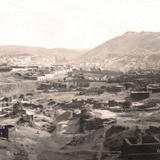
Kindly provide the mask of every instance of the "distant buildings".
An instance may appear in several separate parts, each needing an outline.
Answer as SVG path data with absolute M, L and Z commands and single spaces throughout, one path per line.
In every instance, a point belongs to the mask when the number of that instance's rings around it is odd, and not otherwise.
M 88 80 L 83 77 L 85 76 L 81 73 L 75 74 L 77 73 L 70 73 L 69 72 L 68 77 L 64 78 L 64 80 L 69 88 L 71 87 L 75 88 L 73 87 L 89 87 L 90 84 Z
M 4 65 L 0 65 L 0 72 L 8 72 L 12 70 L 12 67 L 8 66 L 5 64 Z

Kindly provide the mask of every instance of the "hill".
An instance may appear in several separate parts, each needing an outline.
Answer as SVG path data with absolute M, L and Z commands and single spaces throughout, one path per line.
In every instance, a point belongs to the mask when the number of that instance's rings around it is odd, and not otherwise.
M 126 70 L 142 68 L 144 69 L 149 68 L 155 68 L 160 67 L 160 32 L 127 32 L 122 35 L 114 38 L 91 50 L 85 54 L 80 58 L 82 63 L 83 62 L 88 62 L 89 65 L 93 65 L 98 66 L 102 68 L 105 68 L 115 70 Z

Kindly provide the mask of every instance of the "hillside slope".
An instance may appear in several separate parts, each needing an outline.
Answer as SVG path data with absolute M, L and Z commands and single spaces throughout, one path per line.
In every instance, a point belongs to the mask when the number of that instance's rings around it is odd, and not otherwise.
M 89 52 L 82 56 L 81 61 L 82 62 L 87 62 L 91 65 L 95 65 L 106 68 L 116 70 L 125 70 L 141 68 L 151 68 L 160 67 L 160 32 L 127 32 L 120 36 L 110 40 L 95 48 L 89 51 Z

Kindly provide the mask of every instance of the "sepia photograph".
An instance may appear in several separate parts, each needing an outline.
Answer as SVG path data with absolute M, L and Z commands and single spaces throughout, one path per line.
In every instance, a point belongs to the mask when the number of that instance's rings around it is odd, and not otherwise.
M 160 0 L 0 0 L 0 117 L 0 160 L 160 160 Z

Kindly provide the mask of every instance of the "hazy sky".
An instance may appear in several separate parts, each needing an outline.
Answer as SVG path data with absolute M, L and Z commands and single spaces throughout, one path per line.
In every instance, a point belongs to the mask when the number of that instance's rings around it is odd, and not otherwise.
M 72 48 L 90 48 L 95 47 L 100 44 L 107 40 L 123 33 L 127 31 L 160 31 L 160 0 L 0 0 L 0 45 L 13 44 L 22 45 L 41 46 L 53 48 L 55 47 Z

